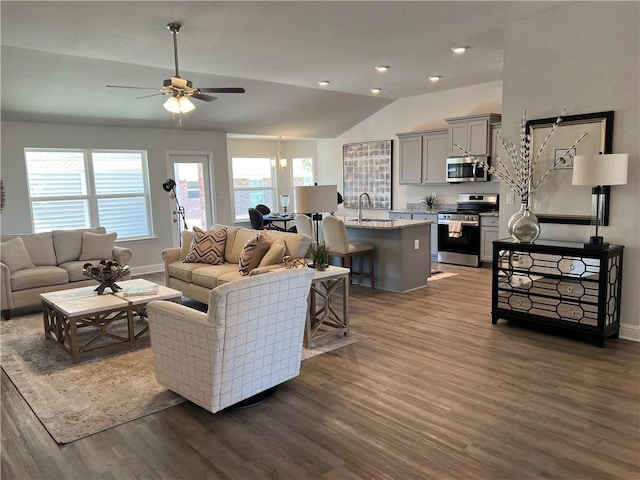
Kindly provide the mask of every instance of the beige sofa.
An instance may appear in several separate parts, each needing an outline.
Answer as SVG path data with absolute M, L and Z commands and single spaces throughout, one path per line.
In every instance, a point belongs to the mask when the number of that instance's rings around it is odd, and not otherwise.
M 162 253 L 164 264 L 165 285 L 169 287 L 180 291 L 186 296 L 205 304 L 209 302 L 209 295 L 212 289 L 222 284 L 243 278 L 239 270 L 239 263 L 241 254 L 246 243 L 252 239 L 259 233 L 264 232 L 274 242 L 255 269 L 251 270 L 250 275 L 266 272 L 273 269 L 282 267 L 282 256 L 306 257 L 313 240 L 307 235 L 288 232 L 272 231 L 260 231 L 234 226 L 217 226 L 210 228 L 219 228 L 224 227 L 227 231 L 226 242 L 224 246 L 224 264 L 211 265 L 207 263 L 188 263 L 184 262 L 190 250 L 193 237 L 192 231 L 183 231 L 182 236 L 182 248 L 165 249 Z M 279 253 L 275 250 L 284 244 L 284 248 Z
M 40 304 L 39 294 L 54 291 L 86 286 L 97 285 L 96 281 L 84 276 L 82 272 L 83 265 L 87 263 L 97 264 L 101 259 L 111 259 L 122 265 L 129 265 L 133 254 L 130 249 L 114 245 L 116 233 L 107 234 L 104 226 L 95 228 L 71 230 L 58 230 L 34 234 L 4 235 L 0 236 L 1 276 L 1 306 L 4 320 L 10 319 L 11 309 Z

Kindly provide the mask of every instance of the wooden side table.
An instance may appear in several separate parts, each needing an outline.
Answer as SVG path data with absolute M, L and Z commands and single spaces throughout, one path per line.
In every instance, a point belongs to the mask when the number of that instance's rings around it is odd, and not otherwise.
M 316 271 L 312 283 L 309 298 L 309 306 L 305 328 L 304 345 L 307 349 L 313 347 L 318 339 L 341 332 L 346 336 L 349 330 L 349 315 L 348 311 L 349 289 L 349 269 L 330 265 L 325 271 Z

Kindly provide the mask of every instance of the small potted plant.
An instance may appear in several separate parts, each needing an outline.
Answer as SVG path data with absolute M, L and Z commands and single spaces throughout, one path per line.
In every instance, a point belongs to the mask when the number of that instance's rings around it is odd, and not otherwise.
M 436 196 L 435 192 L 430 194 L 426 195 L 423 201 L 427 207 L 428 210 L 432 210 L 434 208 L 436 201 Z
M 310 255 L 313 262 L 313 267 L 316 269 L 321 271 L 326 269 L 329 264 L 330 257 L 328 248 L 324 242 L 321 242 L 313 245 L 310 251 Z

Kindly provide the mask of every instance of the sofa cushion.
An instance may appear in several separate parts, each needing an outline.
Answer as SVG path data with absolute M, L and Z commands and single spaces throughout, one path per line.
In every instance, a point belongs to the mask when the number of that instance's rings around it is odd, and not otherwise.
M 273 242 L 268 250 L 260 262 L 258 267 L 263 267 L 267 266 L 274 265 L 281 263 L 285 255 L 286 250 L 286 246 L 284 240 L 280 239 Z
M 253 230 L 251 229 L 241 228 L 236 231 L 234 240 L 232 245 L 230 249 L 226 249 L 225 254 L 225 261 L 229 263 L 233 263 L 238 264 L 240 260 L 240 256 L 246 243 L 255 238 L 257 234 L 262 231 Z
M 207 231 L 203 231 L 197 227 L 193 227 L 193 237 L 189 252 L 185 257 L 184 262 L 189 263 L 205 263 L 213 265 L 218 265 L 224 263 L 224 254 L 227 236 L 227 230 L 223 227 L 215 227 Z
M 37 266 L 55 266 L 57 263 L 51 232 L 43 232 L 43 233 L 23 235 L 21 237 L 26 247 L 32 262 Z
M 51 232 L 56 256 L 57 265 L 71 261 L 78 260 L 82 252 L 83 236 L 83 232 L 89 232 L 102 234 L 106 233 L 106 229 L 103 227 L 95 227 L 93 228 L 88 228 L 72 230 L 54 230 Z
M 181 246 L 179 259 L 183 261 L 189 252 L 192 240 L 193 240 L 193 233 L 187 230 L 183 230 L 181 236 Z
M 78 260 L 64 263 L 57 267 L 64 269 L 68 274 L 69 278 L 69 282 L 72 282 L 89 280 L 92 277 L 85 276 L 83 273 L 83 267 L 86 263 L 90 263 L 93 265 L 97 265 L 100 259 L 92 259 L 94 260 L 82 261 Z
M 208 266 L 207 264 L 197 263 L 185 263 L 182 261 L 176 261 L 168 265 L 168 270 L 170 276 L 184 281 L 192 284 L 192 272 L 197 269 L 204 268 Z
M 116 232 L 105 234 L 98 234 L 90 232 L 83 232 L 82 237 L 82 251 L 78 260 L 107 259 L 113 259 L 113 250 L 117 236 Z
M 8 267 L 11 272 L 17 272 L 27 268 L 31 268 L 35 266 L 31 259 L 24 242 L 21 237 L 16 237 L 12 239 L 4 242 L 0 246 L 0 255 L 2 262 Z
M 286 247 L 286 251 L 285 255 L 288 255 L 296 257 L 306 257 L 313 242 L 312 238 L 306 235 L 296 233 L 284 232 L 270 232 L 273 233 L 272 237 L 274 241 L 280 239 L 284 240 Z
M 68 283 L 69 276 L 66 270 L 56 266 L 37 266 L 35 267 L 21 270 L 11 274 L 11 285 L 13 291 L 17 291 L 48 286 L 55 285 L 62 285 Z
M 239 271 L 241 274 L 248 275 L 252 269 L 257 267 L 267 252 L 270 248 L 272 243 L 266 232 L 261 232 L 256 235 L 246 243 L 241 253 L 239 261 Z
M 192 283 L 207 288 L 214 288 L 220 284 L 219 279 L 229 274 L 237 274 L 239 279 L 241 276 L 238 271 L 238 267 L 234 264 L 225 263 L 219 265 L 207 266 L 194 270 L 192 274 Z

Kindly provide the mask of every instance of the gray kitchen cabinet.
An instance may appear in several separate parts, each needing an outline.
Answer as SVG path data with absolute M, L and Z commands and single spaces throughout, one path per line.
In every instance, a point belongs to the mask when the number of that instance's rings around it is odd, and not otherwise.
M 397 134 L 399 138 L 399 184 L 446 184 L 446 166 L 448 129 L 443 129 L 426 131 L 401 133 Z
M 449 125 L 448 131 L 447 150 L 447 156 L 461 156 L 465 153 L 455 145 L 457 144 L 464 148 L 474 155 L 490 155 L 491 151 L 490 125 L 494 123 L 500 122 L 502 116 L 498 114 L 490 113 L 445 119 Z
M 389 218 L 392 219 L 412 219 L 412 215 L 411 213 L 399 212 L 389 212 Z
M 493 241 L 498 240 L 499 236 L 499 216 L 480 216 L 480 233 L 481 237 L 480 260 L 483 262 L 492 262 L 493 258 Z
M 438 248 L 438 242 L 437 219 L 437 213 L 412 213 L 412 219 L 425 220 L 429 220 L 433 222 L 431 225 L 431 254 L 432 258 L 437 258 Z

